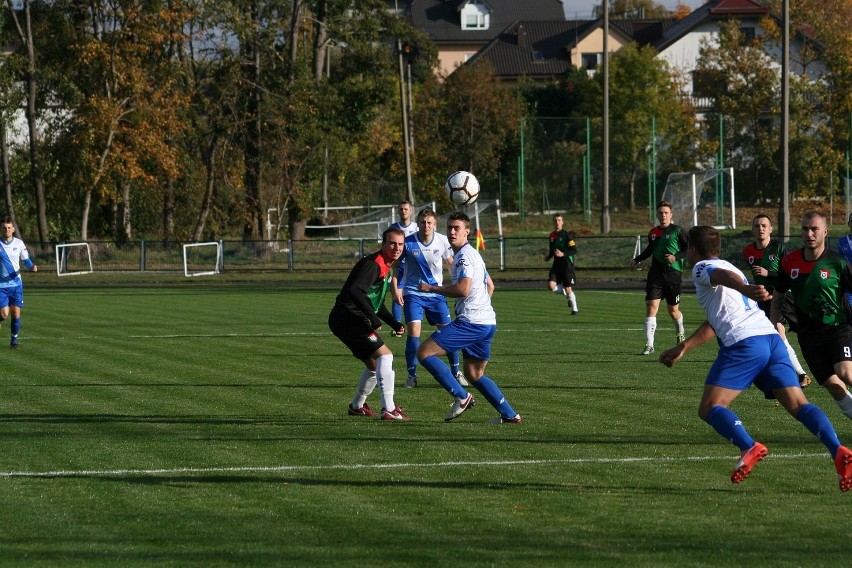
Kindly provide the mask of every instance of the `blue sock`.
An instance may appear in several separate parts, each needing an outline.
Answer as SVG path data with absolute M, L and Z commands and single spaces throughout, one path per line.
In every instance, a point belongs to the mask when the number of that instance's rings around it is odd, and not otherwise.
M 714 406 L 709 411 L 706 418 L 706 422 L 712 426 L 721 436 L 730 441 L 742 451 L 748 450 L 753 446 L 755 442 L 744 428 L 741 421 L 737 415 L 729 409 L 721 406 Z
M 827 417 L 821 409 L 814 404 L 808 403 L 800 408 L 796 416 L 796 418 L 826 446 L 833 459 L 836 455 L 837 451 L 841 444 L 832 425 Z
M 459 398 L 466 398 L 468 395 L 467 391 L 463 388 L 451 373 L 449 367 L 445 364 L 436 356 L 432 355 L 420 361 L 421 365 L 429 371 L 440 385 L 454 397 Z
M 496 410 L 505 418 L 514 418 L 517 414 L 507 401 L 497 384 L 487 376 L 483 375 L 479 380 L 473 382 L 473 385 Z
M 457 376 L 459 372 L 459 352 L 454 351 L 447 354 L 447 358 L 451 368 L 452 374 L 455 376 Z
M 395 320 L 402 323 L 402 308 L 399 303 L 392 302 L 392 314 Z
M 409 376 L 416 377 L 417 359 L 417 352 L 419 345 L 419 337 L 406 336 L 406 346 L 405 350 L 406 364 Z
M 10 327 L 11 337 L 13 341 L 16 341 L 20 330 L 21 324 L 21 317 L 11 317 L 11 323 Z

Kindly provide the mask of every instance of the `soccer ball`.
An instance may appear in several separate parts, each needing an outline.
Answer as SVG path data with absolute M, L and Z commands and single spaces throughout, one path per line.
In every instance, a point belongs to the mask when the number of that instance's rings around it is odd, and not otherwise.
M 454 204 L 459 206 L 473 203 L 478 197 L 480 190 L 480 186 L 476 177 L 471 173 L 464 171 L 457 171 L 450 175 L 445 182 L 445 189 L 449 198 Z

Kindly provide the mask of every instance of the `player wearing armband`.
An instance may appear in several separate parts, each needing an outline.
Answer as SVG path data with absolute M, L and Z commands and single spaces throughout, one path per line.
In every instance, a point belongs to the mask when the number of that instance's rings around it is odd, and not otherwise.
M 21 265 L 33 272 L 38 272 L 38 267 L 30 259 L 26 246 L 22 240 L 14 236 L 16 231 L 14 221 L 7 216 L 2 225 L 0 245 L 0 324 L 11 315 L 11 330 L 10 349 L 18 349 L 18 338 L 21 325 L 21 311 L 24 303 L 23 290 L 23 282 L 20 276 Z
M 354 398 L 348 409 L 349 415 L 373 417 L 377 414 L 365 402 L 378 383 L 382 400 L 381 420 L 410 420 L 394 402 L 394 386 L 393 355 L 377 333 L 381 328 L 383 321 L 399 332 L 405 329 L 385 307 L 384 302 L 393 275 L 393 271 L 404 247 L 404 233 L 399 229 L 391 227 L 384 231 L 381 250 L 362 258 L 353 268 L 337 297 L 328 319 L 329 328 L 351 351 L 355 357 L 364 362 L 366 368 L 362 373 Z
M 571 315 L 575 316 L 579 314 L 576 297 L 573 291 L 573 287 L 576 283 L 575 266 L 574 261 L 577 250 L 573 234 L 563 229 L 564 221 L 562 215 L 558 214 L 553 216 L 554 229 L 549 236 L 549 251 L 544 261 L 554 260 L 548 275 L 548 287 L 553 292 L 563 294 L 567 300 Z

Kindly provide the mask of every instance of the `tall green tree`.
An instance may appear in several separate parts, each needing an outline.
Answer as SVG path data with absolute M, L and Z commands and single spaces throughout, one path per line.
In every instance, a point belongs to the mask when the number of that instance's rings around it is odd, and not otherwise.
M 636 207 L 636 187 L 640 174 L 648 171 L 648 156 L 652 143 L 656 143 L 659 154 L 675 162 L 694 162 L 699 135 L 690 108 L 684 104 L 668 66 L 651 47 L 638 47 L 634 44 L 629 44 L 613 54 L 610 60 L 610 156 L 614 185 L 614 197 L 620 193 L 625 204 L 631 209 Z M 603 76 L 599 72 L 594 79 L 599 102 L 602 100 Z M 591 114 L 596 117 L 601 116 L 599 111 Z M 658 140 L 651 140 L 655 134 Z

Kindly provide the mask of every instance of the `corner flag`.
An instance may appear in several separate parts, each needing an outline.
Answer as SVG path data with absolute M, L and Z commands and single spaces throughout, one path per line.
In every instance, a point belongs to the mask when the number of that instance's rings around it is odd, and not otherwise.
M 483 251 L 486 248 L 484 239 L 480 230 L 478 229 L 477 228 L 476 235 L 476 249 L 478 250 L 482 249 Z

